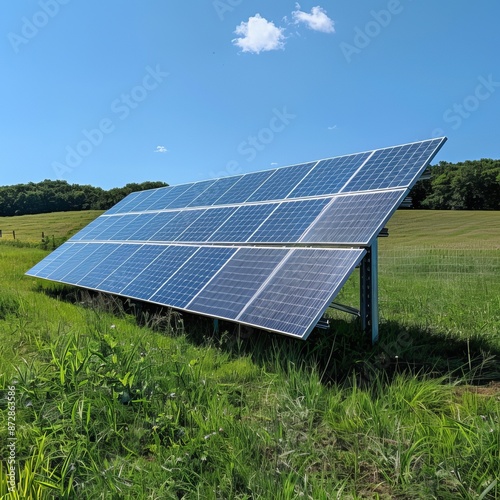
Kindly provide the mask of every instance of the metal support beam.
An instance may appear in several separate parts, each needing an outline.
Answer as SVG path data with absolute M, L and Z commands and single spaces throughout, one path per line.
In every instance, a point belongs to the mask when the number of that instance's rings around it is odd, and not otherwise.
M 378 243 L 376 237 L 371 246 L 366 249 L 367 253 L 361 262 L 360 271 L 360 308 L 362 328 L 371 339 L 372 344 L 375 344 L 378 340 L 379 315 L 378 312 Z
M 358 317 L 362 316 L 359 310 L 350 306 L 345 305 L 334 302 L 332 303 L 331 303 L 329 307 Z

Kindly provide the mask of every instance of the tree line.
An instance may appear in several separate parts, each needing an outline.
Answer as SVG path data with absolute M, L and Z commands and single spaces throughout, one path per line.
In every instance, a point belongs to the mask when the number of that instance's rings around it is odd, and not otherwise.
M 168 186 L 163 182 L 128 183 L 123 187 L 106 190 L 88 185 L 70 184 L 66 181 L 60 180 L 45 180 L 37 183 L 20 184 L 0 187 L 0 216 L 7 216 L 56 212 L 63 211 L 96 210 L 106 210 L 110 208 L 132 192 Z
M 500 160 L 483 159 L 457 163 L 441 162 L 437 165 L 430 167 L 430 178 L 418 182 L 410 193 L 414 208 L 428 209 L 483 210 L 500 210 Z M 0 216 L 6 216 L 95 209 L 96 210 L 107 210 L 132 192 L 168 186 L 163 182 L 128 183 L 123 187 L 106 190 L 88 185 L 70 184 L 62 180 L 45 180 L 38 183 L 20 184 L 0 187 Z
M 449 210 L 500 210 L 500 160 L 486 159 L 452 163 L 442 161 L 437 165 L 430 167 L 431 179 L 422 180 L 417 183 L 410 194 L 412 198 L 414 208 Z

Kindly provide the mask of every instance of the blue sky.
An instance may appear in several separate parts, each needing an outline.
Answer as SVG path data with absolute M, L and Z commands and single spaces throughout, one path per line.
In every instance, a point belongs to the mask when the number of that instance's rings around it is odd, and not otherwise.
M 1 185 L 55 179 L 110 188 L 132 182 L 159 180 L 174 184 L 269 168 L 446 135 L 450 139 L 435 160 L 459 161 L 485 157 L 500 158 L 499 123 L 500 111 L 499 2 L 490 0 L 477 3 L 461 0 L 381 0 L 295 1 L 207 0 L 175 2 L 162 0 L 6 0 L 2 4 L 0 58 L 2 64 L 0 142 Z

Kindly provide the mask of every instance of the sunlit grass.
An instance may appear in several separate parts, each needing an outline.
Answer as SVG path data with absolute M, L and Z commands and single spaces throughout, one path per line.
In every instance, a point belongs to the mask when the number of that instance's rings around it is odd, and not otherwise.
M 61 240 L 61 238 L 68 238 L 75 232 L 89 223 L 102 213 L 102 211 L 92 210 L 87 211 L 59 212 L 45 214 L 26 215 L 11 217 L 0 217 L 0 228 L 2 231 L 2 238 L 0 238 L 0 243 L 12 243 L 14 240 L 13 232 L 15 232 L 15 240 L 22 244 L 31 243 L 40 243 L 42 240 L 42 232 L 45 238 Z

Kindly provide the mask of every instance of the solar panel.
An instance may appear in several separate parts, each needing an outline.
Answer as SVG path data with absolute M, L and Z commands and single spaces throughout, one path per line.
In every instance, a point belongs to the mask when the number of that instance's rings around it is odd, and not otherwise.
M 149 237 L 149 241 L 159 241 L 172 242 L 205 212 L 202 210 L 193 210 L 191 211 L 183 211 L 175 213 L 169 212 L 160 215 L 165 218 L 171 219 L 156 232 Z
M 401 203 L 446 139 L 440 138 L 405 145 L 331 158 L 253 173 L 132 193 L 99 217 L 26 273 L 31 276 L 52 280 L 159 304 L 302 338 L 306 338 L 347 279 L 369 250 L 383 227 Z
M 416 176 L 422 174 L 422 163 L 425 163 L 435 150 L 441 144 L 441 139 L 438 139 L 429 141 L 375 151 L 352 180 L 347 185 L 343 190 L 344 192 L 363 191 L 378 189 L 385 189 L 410 186 L 414 182 Z
M 109 214 L 119 213 L 122 212 L 126 212 L 128 207 L 133 205 L 138 199 L 146 197 L 151 195 L 151 190 L 135 192 L 130 194 L 115 205 L 106 212 Z M 169 188 L 164 188 L 167 189 Z
M 175 217 L 180 213 L 178 212 L 158 212 L 154 213 L 141 214 L 134 220 L 134 224 L 128 227 L 128 235 L 125 239 L 129 241 L 147 241 L 155 234 L 159 231 Z
M 243 176 L 219 198 L 213 203 L 219 205 L 239 203 L 244 202 L 276 171 L 273 170 L 271 171 L 266 171 L 248 174 Z
M 177 240 L 185 242 L 204 242 L 208 240 L 210 236 L 228 220 L 237 209 L 236 207 L 226 207 L 224 208 L 218 208 L 204 211 L 196 220 L 177 237 Z
M 231 320 L 235 320 L 247 303 L 255 294 L 286 255 L 289 250 L 276 248 L 257 248 L 240 248 L 234 256 L 208 284 L 200 293 L 195 296 L 188 306 L 191 310 L 205 314 Z
M 267 284 L 246 307 L 236 319 L 241 322 L 286 334 L 302 337 L 310 332 L 365 253 L 363 249 L 296 249 L 291 251 L 289 256 L 283 264 L 269 280 Z
M 362 153 L 320 161 L 312 170 L 296 187 L 287 198 L 294 198 L 306 196 L 315 196 L 327 194 L 337 193 L 365 161 L 369 157 L 369 153 Z
M 34 267 L 30 269 L 29 274 L 36 277 L 47 277 L 50 273 L 50 269 L 54 269 L 60 266 L 61 262 L 60 257 L 75 246 L 69 242 L 57 248 L 41 261 L 37 263 Z
M 186 263 L 189 259 L 198 249 L 197 247 L 166 246 L 162 252 L 129 283 L 123 283 L 123 288 L 119 293 L 126 296 L 143 300 L 147 300 Z
M 241 179 L 242 175 L 227 177 L 216 180 L 214 184 L 210 186 L 210 188 L 205 191 L 186 206 L 208 206 L 212 205 L 226 192 L 235 184 Z
M 162 245 L 126 245 L 131 247 L 134 252 L 110 273 L 100 276 L 101 280 L 96 279 L 93 288 L 111 293 L 118 293 L 123 290 L 126 286 L 137 278 L 141 272 L 145 269 L 167 249 Z
M 167 304 L 177 308 L 184 308 L 194 297 L 221 268 L 237 250 L 235 248 L 223 247 L 200 247 L 189 261 L 189 265 L 181 266 L 175 274 L 164 283 L 162 287 L 149 298 L 150 301 L 157 302 L 161 304 Z
M 238 208 L 236 212 L 228 218 L 228 220 L 211 235 L 208 241 L 215 242 L 245 242 L 259 226 L 263 223 L 273 210 L 277 208 L 278 204 L 260 204 L 258 205 L 242 206 Z
M 328 198 L 324 199 L 316 199 L 282 203 L 273 212 L 257 229 L 248 240 L 251 242 L 298 242 L 301 236 L 331 200 Z
M 303 164 L 277 169 L 272 176 L 249 197 L 247 201 L 250 202 L 285 199 L 295 187 L 310 171 L 316 164 L 316 161 L 309 163 Z
M 388 215 L 392 213 L 406 196 L 406 190 L 395 190 L 393 191 L 381 191 L 370 193 L 364 193 L 346 196 L 336 196 L 300 241 L 310 243 L 317 243 L 368 245 L 371 240 L 376 237 L 387 221 Z

